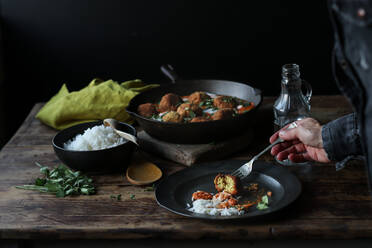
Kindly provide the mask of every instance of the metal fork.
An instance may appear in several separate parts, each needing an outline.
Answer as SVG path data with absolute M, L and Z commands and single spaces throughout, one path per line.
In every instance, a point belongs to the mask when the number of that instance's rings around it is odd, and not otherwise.
M 278 137 L 278 139 L 274 142 L 268 146 L 262 151 L 251 159 L 248 163 L 246 163 L 234 171 L 231 175 L 238 177 L 241 179 L 243 179 L 248 176 L 251 172 L 253 163 L 263 154 L 274 146 L 280 143 L 284 142 L 284 140 Z M 287 128 L 287 129 L 291 129 L 297 127 L 297 126 L 296 122 L 292 122 Z

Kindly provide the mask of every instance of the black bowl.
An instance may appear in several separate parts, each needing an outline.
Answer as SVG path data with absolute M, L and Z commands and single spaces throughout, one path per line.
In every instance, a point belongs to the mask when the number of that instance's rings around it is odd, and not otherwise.
M 103 124 L 101 120 L 96 122 L 90 122 L 76 125 L 63 130 L 56 134 L 52 141 L 54 150 L 58 158 L 65 164 L 72 169 L 81 171 L 83 172 L 99 174 L 117 172 L 124 172 L 131 160 L 135 146 L 133 143 L 128 141 L 120 145 L 107 149 L 88 151 L 77 151 L 64 149 L 64 144 L 79 134 L 83 134 L 86 129 Z M 130 125 L 120 122 L 117 128 L 120 130 L 131 134 L 137 136 L 135 128 Z

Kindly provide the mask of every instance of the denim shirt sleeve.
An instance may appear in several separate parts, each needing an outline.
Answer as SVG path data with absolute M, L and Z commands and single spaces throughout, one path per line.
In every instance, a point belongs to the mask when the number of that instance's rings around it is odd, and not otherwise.
M 357 119 L 355 113 L 353 113 L 342 117 L 328 123 L 322 127 L 322 132 L 323 146 L 328 155 L 328 159 L 332 161 L 336 161 L 336 170 L 342 169 L 350 159 L 355 158 L 359 158 L 363 154 L 362 149 Z

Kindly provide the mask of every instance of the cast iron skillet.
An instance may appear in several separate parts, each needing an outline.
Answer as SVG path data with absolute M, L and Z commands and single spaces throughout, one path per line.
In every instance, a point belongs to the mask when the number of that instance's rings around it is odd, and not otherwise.
M 192 144 L 208 143 L 229 138 L 238 134 L 249 130 L 255 119 L 255 115 L 262 100 L 262 96 L 261 91 L 246 84 L 223 80 L 185 80 L 179 79 L 177 75 L 171 66 L 167 65 L 161 67 L 162 72 L 171 79 L 173 84 L 158 87 L 142 93 L 134 97 L 127 108 L 127 112 L 131 114 L 145 131 L 151 136 L 161 140 L 173 143 Z M 232 119 L 195 123 L 168 123 L 149 119 L 137 114 L 137 108 L 140 104 L 152 102 L 153 103 L 159 102 L 162 96 L 168 93 L 174 93 L 182 96 L 191 94 L 196 91 L 204 91 L 210 93 L 237 97 L 254 103 L 255 107 L 250 111 L 246 113 L 238 115 Z

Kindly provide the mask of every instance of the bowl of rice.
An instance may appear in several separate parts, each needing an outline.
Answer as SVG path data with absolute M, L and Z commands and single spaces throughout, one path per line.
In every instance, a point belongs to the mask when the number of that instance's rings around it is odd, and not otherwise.
M 65 164 L 72 169 L 90 173 L 101 173 L 124 172 L 131 160 L 136 145 L 126 140 L 114 132 L 113 128 L 104 126 L 102 121 L 79 124 L 63 130 L 56 134 L 52 141 L 54 150 L 58 158 Z M 133 126 L 120 122 L 117 129 L 124 132 L 137 136 L 136 130 Z

